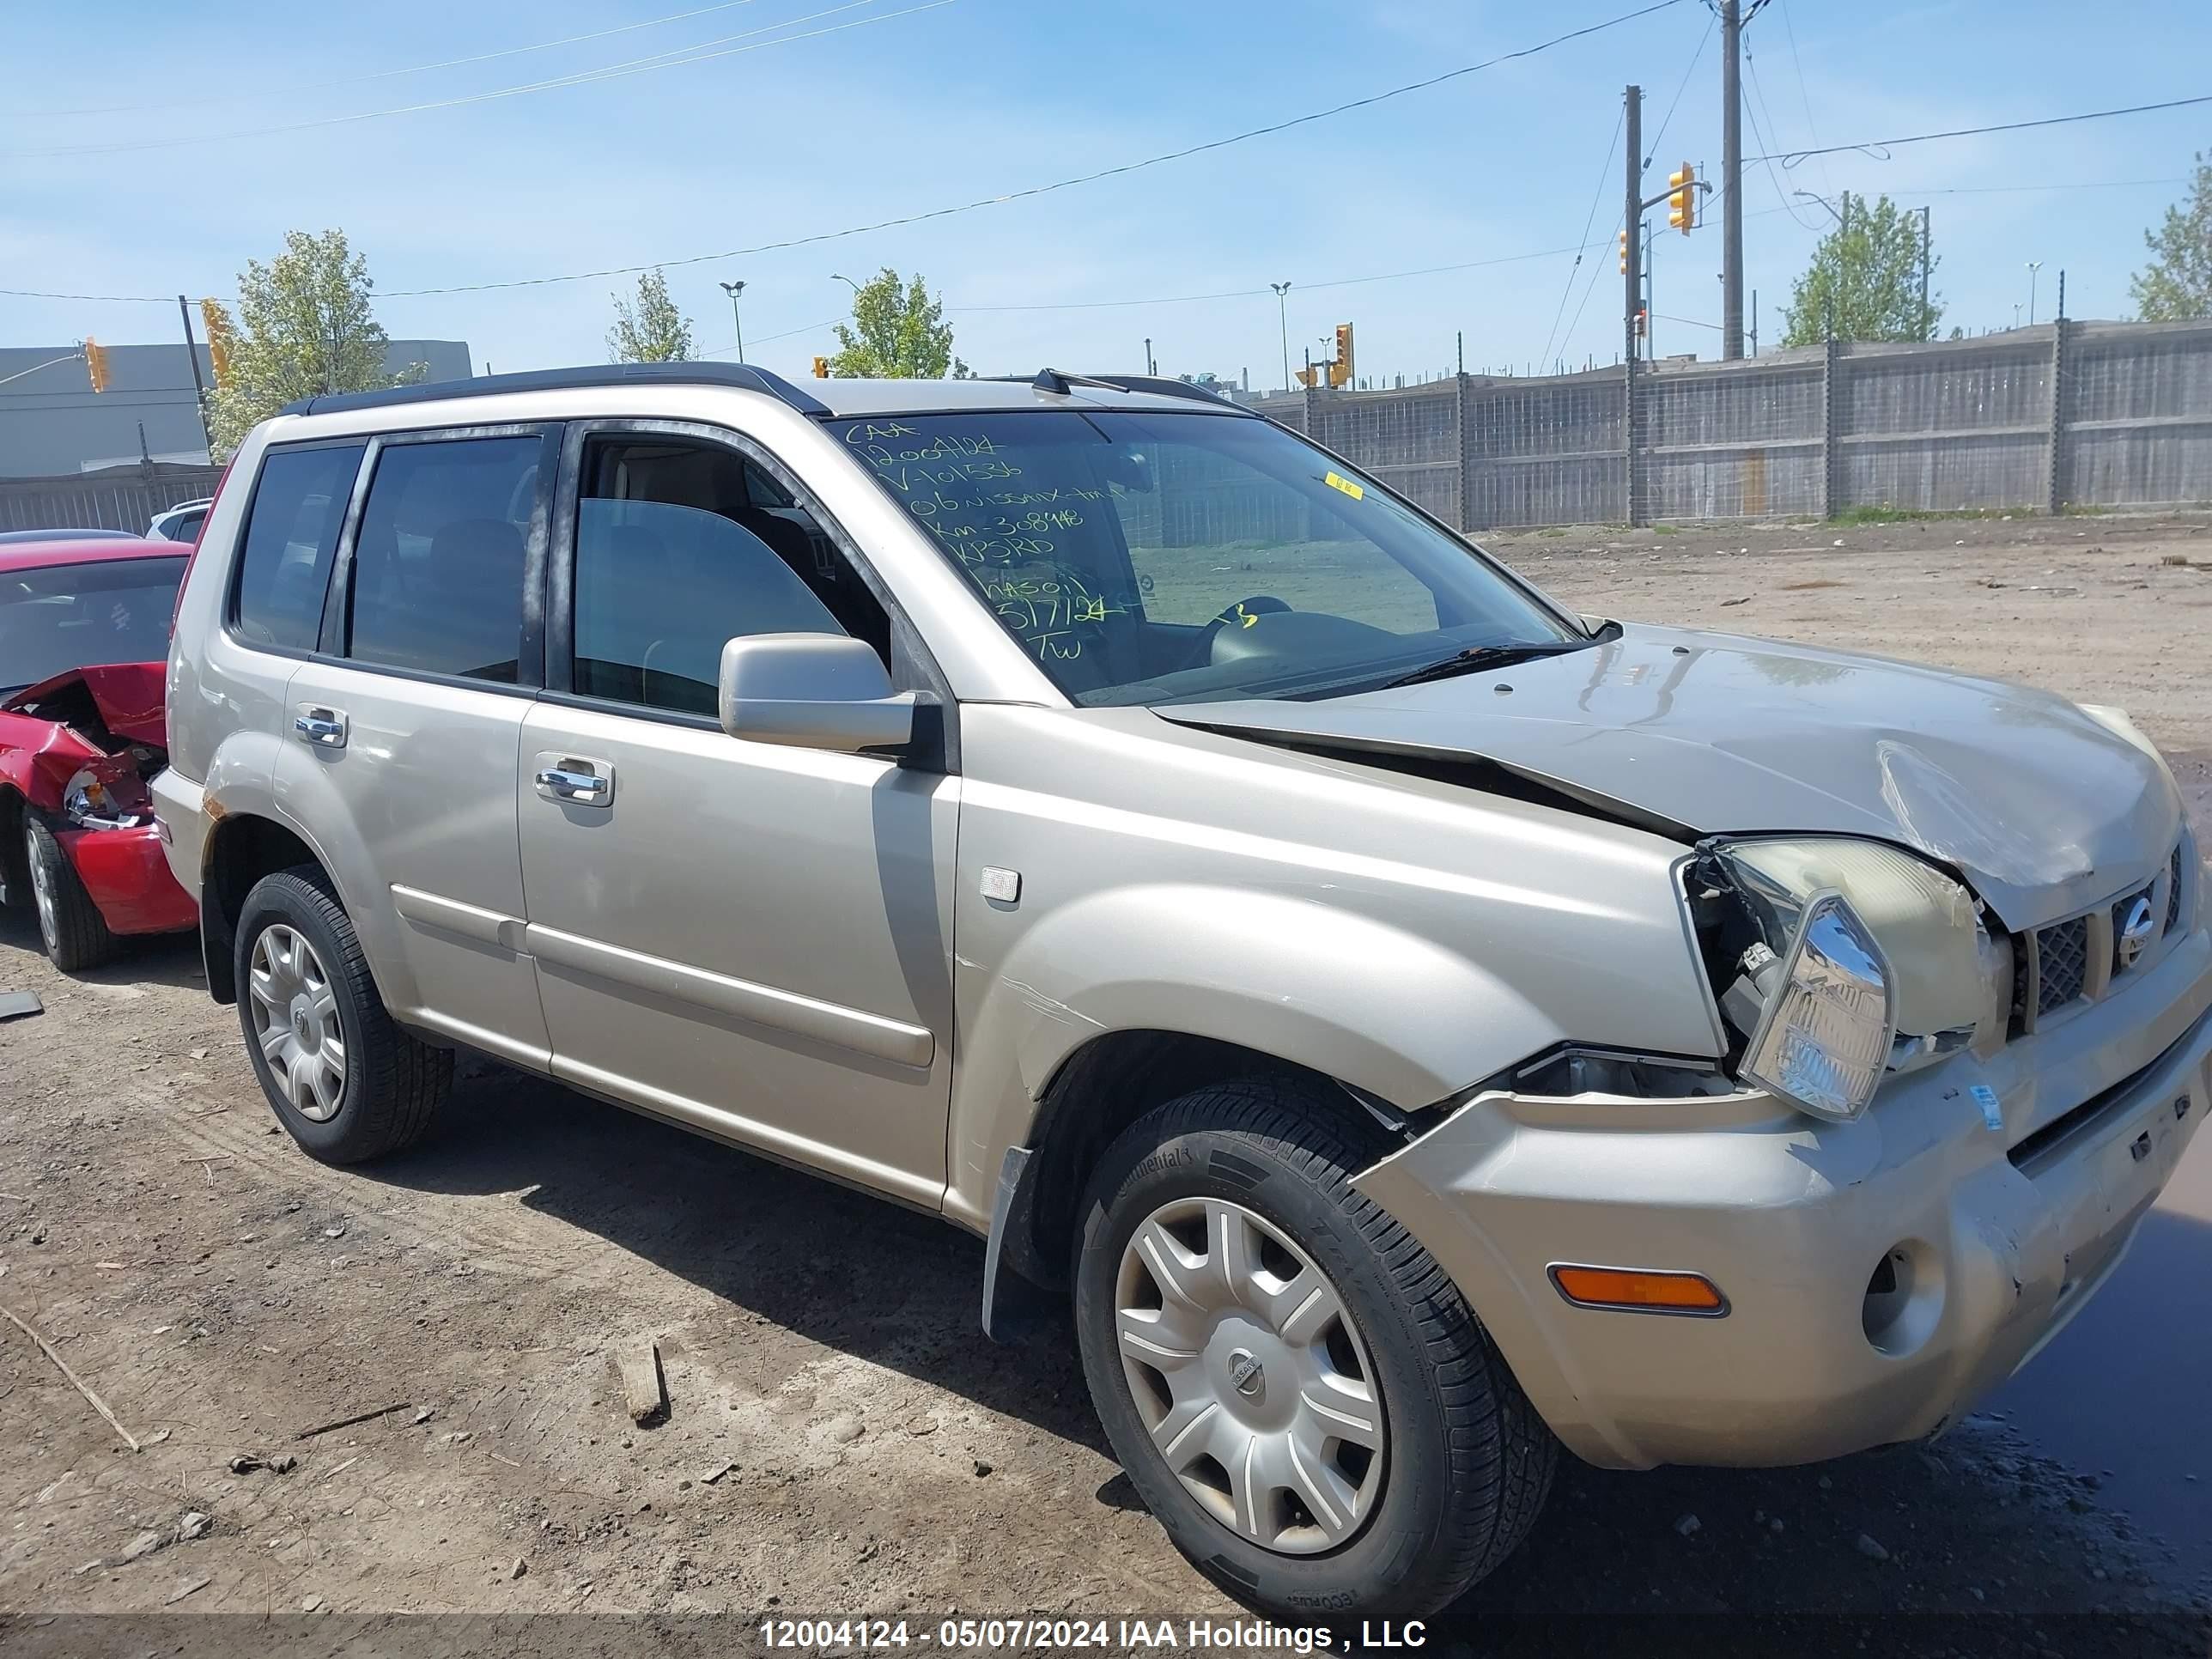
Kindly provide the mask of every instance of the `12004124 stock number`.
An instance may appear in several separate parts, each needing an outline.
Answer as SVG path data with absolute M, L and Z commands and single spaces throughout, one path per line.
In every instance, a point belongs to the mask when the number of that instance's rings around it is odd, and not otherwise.
M 1112 1620 L 1060 1619 L 945 1620 L 933 1629 L 910 1630 L 908 1621 L 873 1619 L 775 1619 L 763 1620 L 759 1627 L 764 1644 L 770 1649 L 818 1650 L 905 1648 L 912 1644 L 954 1650 L 1112 1648 L 1120 1645 Z

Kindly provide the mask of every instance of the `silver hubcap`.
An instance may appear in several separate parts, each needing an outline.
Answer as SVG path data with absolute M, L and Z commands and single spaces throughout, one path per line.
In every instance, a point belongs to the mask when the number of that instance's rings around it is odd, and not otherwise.
M 35 842 L 27 842 L 27 855 L 35 908 L 44 939 L 50 947 L 58 939 L 59 931 L 55 896 L 50 877 Z
M 275 924 L 264 929 L 255 941 L 249 966 L 251 1006 L 256 1040 L 286 1100 L 305 1117 L 316 1121 L 329 1121 L 339 1109 L 346 1079 L 346 1053 L 334 994 L 320 960 L 305 938 L 287 925 Z
M 1367 1351 L 1334 1287 L 1303 1249 L 1254 1212 L 1224 1200 L 1190 1198 L 1161 1206 L 1136 1230 L 1120 1263 L 1115 1300 L 1118 1347 L 1133 1399 L 1168 1468 L 1222 1523 L 1269 1550 L 1300 1555 L 1331 1549 L 1352 1539 L 1370 1511 L 1383 1480 L 1388 1434 Z

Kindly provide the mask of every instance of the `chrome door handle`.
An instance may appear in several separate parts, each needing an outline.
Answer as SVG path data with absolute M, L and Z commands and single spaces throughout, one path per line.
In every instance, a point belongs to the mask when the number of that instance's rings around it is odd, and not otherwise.
M 557 768 L 547 768 L 536 772 L 535 781 L 540 793 L 550 799 L 578 805 L 605 805 L 611 803 L 612 783 L 611 777 Z
M 307 741 L 319 746 L 335 748 L 344 747 L 349 727 L 346 718 L 341 712 L 322 708 L 304 708 L 295 720 L 295 732 Z

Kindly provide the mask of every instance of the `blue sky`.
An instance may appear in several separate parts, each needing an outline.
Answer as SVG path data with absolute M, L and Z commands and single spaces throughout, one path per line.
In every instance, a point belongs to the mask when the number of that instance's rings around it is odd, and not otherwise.
M 221 0 L 188 9 L 130 1 L 103 8 L 17 9 L 4 26 L 16 94 L 0 117 L 0 285 L 90 295 L 232 294 L 245 259 L 274 252 L 287 228 L 342 226 L 368 256 L 392 335 L 461 338 L 499 371 L 603 360 L 611 295 L 629 276 L 409 299 L 392 292 L 643 264 L 781 240 L 1017 191 L 1208 140 L 1419 79 L 1635 9 L 1638 0 L 1510 6 L 1466 0 L 757 0 L 586 41 L 416 73 L 356 78 L 656 19 L 707 0 L 300 7 L 291 0 Z M 1643 20 L 1369 108 L 1111 179 L 912 226 L 667 270 L 703 349 L 733 344 L 723 280 L 742 278 L 749 357 L 800 374 L 850 297 L 830 274 L 921 270 L 947 301 L 961 356 L 981 372 L 1140 368 L 1146 336 L 1162 369 L 1281 380 L 1274 281 L 1289 280 L 1290 356 L 1353 320 L 1364 374 L 1446 373 L 1462 330 L 1469 368 L 1613 357 L 1619 347 L 1620 161 L 1605 160 L 1626 82 L 1645 87 L 1650 193 L 1678 160 L 1718 163 L 1717 42 L 1700 0 L 1683 0 Z M 2212 9 L 2180 0 L 2088 8 L 2037 1 L 1775 0 L 1749 27 L 1747 155 L 2212 93 Z M 2212 107 L 1754 167 L 1746 179 L 1747 269 L 1767 343 L 1826 212 L 1787 191 L 1880 191 L 1932 210 L 1946 325 L 2009 326 L 2039 258 L 2041 317 L 2063 266 L 2073 316 L 2124 316 L 2142 238 L 2180 185 L 2030 191 L 2016 186 L 2179 179 L 2212 139 Z M 1660 349 L 1718 353 L 1719 231 L 1657 239 Z M 0 344 L 174 338 L 174 306 L 0 297 Z M 455 99 L 609 68 L 710 42 L 724 56 L 531 93 L 273 134 L 252 130 Z M 1349 280 L 1477 261 L 1510 261 L 1379 282 Z

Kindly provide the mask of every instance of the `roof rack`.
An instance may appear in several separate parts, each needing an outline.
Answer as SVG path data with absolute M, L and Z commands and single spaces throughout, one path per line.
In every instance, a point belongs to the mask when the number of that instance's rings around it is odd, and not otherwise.
M 826 405 L 775 373 L 748 365 L 678 362 L 589 366 L 482 376 L 356 393 L 317 396 L 289 404 L 279 412 L 289 415 L 323 414 L 514 392 L 617 386 L 644 383 L 706 385 L 738 388 L 764 393 L 810 417 L 828 418 L 834 412 Z
M 1241 414 L 1256 416 L 1256 411 L 1189 382 L 1168 377 L 1118 374 L 1105 376 L 1081 374 L 1046 368 L 1028 382 L 1035 390 L 1065 396 L 1073 386 L 1090 386 L 1127 392 L 1158 395 L 1209 404 Z M 994 377 L 1014 381 L 1023 377 L 1006 376 Z

